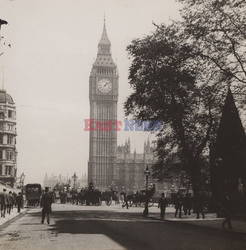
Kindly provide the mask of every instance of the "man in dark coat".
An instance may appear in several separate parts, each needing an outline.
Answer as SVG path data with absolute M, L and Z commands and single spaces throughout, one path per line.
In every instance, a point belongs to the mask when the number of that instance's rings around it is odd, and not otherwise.
M 197 216 L 196 219 L 199 219 L 199 215 L 201 214 L 204 220 L 205 218 L 204 210 L 205 202 L 204 197 L 201 193 L 197 193 L 199 194 L 195 195 L 194 200 L 194 204 Z
M 164 219 L 166 207 L 168 204 L 168 203 L 165 197 L 164 193 L 162 193 L 162 195 L 160 199 L 159 200 L 158 204 L 158 208 L 160 208 L 160 215 L 161 219 Z
M 124 198 L 124 202 L 123 200 L 122 208 L 126 206 L 127 210 L 129 207 L 127 194 L 123 191 L 119 194 L 122 195 Z
M 44 223 L 45 215 L 46 213 L 47 215 L 47 223 L 50 224 L 50 215 L 51 211 L 52 199 L 51 195 L 48 193 L 49 189 L 48 187 L 45 187 L 45 192 L 42 196 L 41 201 L 41 207 L 43 208 L 42 211 L 42 219 L 41 223 L 43 224 Z
M 14 198 L 11 191 L 9 191 L 9 196 L 8 194 L 9 198 L 9 201 L 7 209 L 8 214 L 11 214 L 11 210 L 13 210 L 14 200 Z
M 19 214 L 22 206 L 22 196 L 20 192 L 19 192 L 17 196 L 16 197 L 16 201 L 18 212 Z
M 231 217 L 232 211 L 232 203 L 230 198 L 227 194 L 224 198 L 223 196 L 222 205 L 222 211 L 224 215 L 225 219 L 222 223 L 222 227 L 224 228 L 227 223 L 230 230 L 231 229 L 232 229 Z
M 192 202 L 192 198 L 190 193 L 188 193 L 188 195 L 187 193 L 183 199 L 183 206 L 184 214 L 186 215 L 188 215 L 186 214 L 191 215 Z
M 182 201 L 182 197 L 181 193 L 177 193 L 177 194 L 174 198 L 175 214 L 175 218 L 177 215 L 178 214 L 179 214 L 179 218 L 181 218 Z
M 8 195 L 5 188 L 4 190 L 3 188 L 3 193 L 1 195 L 1 217 L 4 217 L 5 219 L 5 216 L 8 204 L 9 204 L 9 199 Z

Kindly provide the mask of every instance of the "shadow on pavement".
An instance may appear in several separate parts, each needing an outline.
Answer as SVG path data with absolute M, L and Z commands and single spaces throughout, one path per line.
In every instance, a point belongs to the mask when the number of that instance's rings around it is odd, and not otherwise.
M 106 236 L 126 249 L 160 249 L 160 243 L 169 242 L 176 242 L 180 240 L 186 239 L 185 242 L 189 243 L 189 239 L 198 239 L 201 237 L 216 237 L 221 236 L 223 240 L 228 236 L 224 232 L 220 231 L 215 232 L 205 228 L 195 228 L 189 225 L 170 222 L 164 222 L 143 218 L 141 213 L 122 213 L 111 211 L 100 211 L 84 210 L 82 211 L 54 211 L 51 215 L 51 224 L 46 228 L 53 234 L 85 234 L 96 235 L 100 234 Z M 41 213 L 30 213 L 28 216 L 34 217 L 41 221 Z M 199 247 L 199 241 L 191 243 Z M 182 233 L 177 235 L 177 231 L 182 231 Z M 184 249 L 179 247 L 175 249 Z M 226 239 L 229 240 L 230 236 Z

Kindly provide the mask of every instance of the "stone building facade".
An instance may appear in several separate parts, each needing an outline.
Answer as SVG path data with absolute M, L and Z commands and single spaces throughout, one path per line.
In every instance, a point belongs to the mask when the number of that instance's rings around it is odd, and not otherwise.
M 154 149 L 151 145 L 149 140 L 144 143 L 143 153 L 137 153 L 135 149 L 133 153 L 131 151 L 131 142 L 129 138 L 125 143 L 125 145 L 118 146 L 117 151 L 117 160 L 115 170 L 115 178 L 114 182 L 121 191 L 122 189 L 129 190 L 140 190 L 145 188 L 145 179 L 144 172 L 147 166 L 151 168 L 155 161 L 154 153 Z M 148 182 L 154 182 L 150 177 Z
M 16 179 L 17 169 L 17 160 L 16 139 L 17 134 L 16 129 L 16 107 L 12 97 L 4 90 L 0 90 L 0 180 L 3 184 L 7 184 L 13 187 Z

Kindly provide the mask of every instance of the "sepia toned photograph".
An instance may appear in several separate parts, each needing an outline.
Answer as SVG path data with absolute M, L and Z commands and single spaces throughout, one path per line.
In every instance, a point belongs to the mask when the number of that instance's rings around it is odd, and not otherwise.
M 37 250 L 61 249 L 110 250 L 130 249 L 143 250 L 246 250 L 246 2 L 242 0 L 20 0 L 0 0 L 0 215 L 0 249 Z

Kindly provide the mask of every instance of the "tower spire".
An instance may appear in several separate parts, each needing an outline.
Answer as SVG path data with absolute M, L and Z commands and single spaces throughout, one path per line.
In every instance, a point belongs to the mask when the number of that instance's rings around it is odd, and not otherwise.
M 110 42 L 107 34 L 106 23 L 105 15 L 104 14 L 104 19 L 103 30 L 102 35 L 100 40 L 99 45 L 101 44 L 106 45 L 111 45 L 111 44 Z
M 104 16 L 103 30 L 98 46 L 98 54 L 105 55 L 111 55 L 111 44 L 108 37 L 106 26 L 106 22 L 105 15 Z

